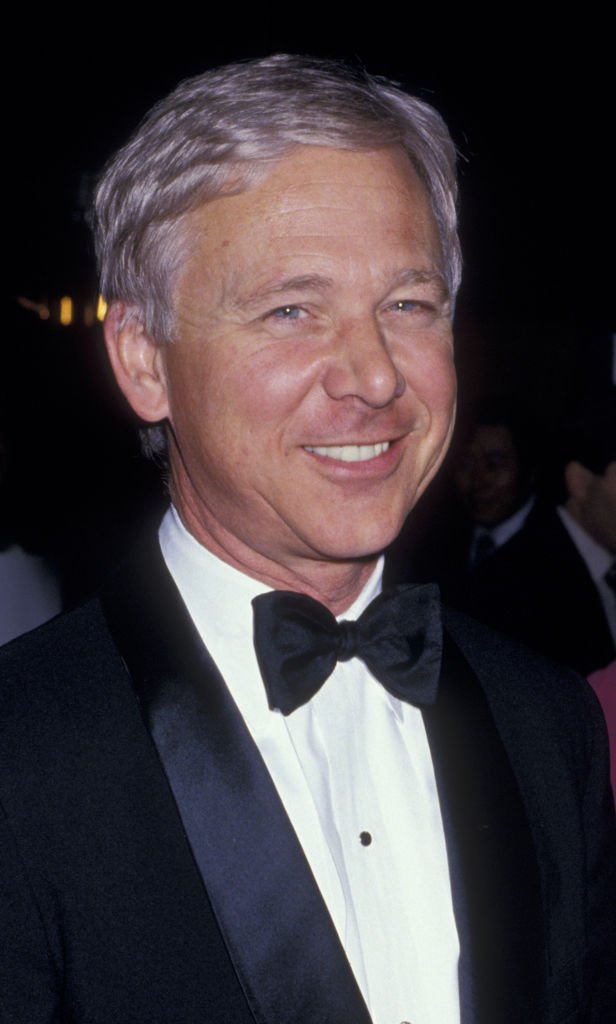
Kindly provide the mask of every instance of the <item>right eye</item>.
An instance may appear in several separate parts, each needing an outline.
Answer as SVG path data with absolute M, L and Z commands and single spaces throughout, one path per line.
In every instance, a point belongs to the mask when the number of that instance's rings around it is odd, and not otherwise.
M 306 315 L 306 311 L 296 305 L 285 305 L 274 309 L 267 313 L 265 318 L 273 318 L 278 320 L 287 321 L 297 320 Z

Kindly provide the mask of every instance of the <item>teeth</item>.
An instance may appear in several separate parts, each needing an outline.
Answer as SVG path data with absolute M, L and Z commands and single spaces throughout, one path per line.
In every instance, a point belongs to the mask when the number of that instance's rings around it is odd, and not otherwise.
M 360 462 L 372 459 L 387 451 L 391 442 L 382 442 L 377 444 L 367 445 L 322 446 L 305 446 L 305 450 L 328 458 L 346 462 Z

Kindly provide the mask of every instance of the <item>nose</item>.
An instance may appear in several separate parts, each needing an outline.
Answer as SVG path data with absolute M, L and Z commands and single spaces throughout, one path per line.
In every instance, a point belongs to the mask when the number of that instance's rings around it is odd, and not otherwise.
M 406 381 L 376 323 L 355 320 L 340 326 L 332 347 L 332 354 L 325 373 L 324 386 L 329 397 L 339 400 L 349 397 L 357 399 L 371 407 L 384 408 L 402 394 L 406 387 Z

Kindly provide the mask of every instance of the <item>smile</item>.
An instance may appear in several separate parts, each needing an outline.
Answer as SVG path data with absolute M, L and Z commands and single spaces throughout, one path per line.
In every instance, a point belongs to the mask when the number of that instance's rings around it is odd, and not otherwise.
M 318 446 L 305 446 L 305 450 L 311 453 L 321 456 L 345 462 L 363 462 L 377 457 L 387 451 L 390 446 L 390 441 L 367 445 Z

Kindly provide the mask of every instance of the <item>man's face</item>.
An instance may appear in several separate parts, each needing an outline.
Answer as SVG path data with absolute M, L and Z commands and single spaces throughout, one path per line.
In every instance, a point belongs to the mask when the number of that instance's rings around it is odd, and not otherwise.
M 377 554 L 397 535 L 407 514 L 442 462 L 451 431 L 455 391 L 448 299 L 441 275 L 437 231 L 422 187 L 405 156 L 395 150 L 356 152 L 304 146 L 279 161 L 258 185 L 240 195 L 216 199 L 190 215 L 190 249 L 176 291 L 177 337 L 164 353 L 172 441 L 171 448 L 172 494 L 187 524 L 206 547 L 212 539 L 241 564 L 249 551 L 296 571 L 308 561 L 352 561 Z
M 522 503 L 526 495 L 522 486 L 521 471 L 518 457 L 510 430 L 505 425 L 479 425 L 475 430 L 469 443 L 462 453 L 455 470 L 456 485 L 474 523 L 486 526 L 495 526 L 513 514 Z

